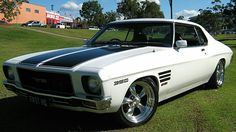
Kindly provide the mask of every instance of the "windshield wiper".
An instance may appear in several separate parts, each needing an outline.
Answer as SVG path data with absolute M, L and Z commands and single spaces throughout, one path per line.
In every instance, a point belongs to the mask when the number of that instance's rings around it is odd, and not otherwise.
M 98 41 L 100 42 L 95 42 L 90 45 L 95 46 L 111 45 L 122 45 L 123 42 L 119 41 Z
M 96 42 L 91 45 L 92 46 L 102 46 L 106 45 L 111 46 L 127 46 L 132 47 L 130 46 L 136 47 L 151 46 L 158 46 L 165 47 L 169 47 L 168 44 L 159 42 L 131 42 L 115 41 L 99 41 L 101 42 Z

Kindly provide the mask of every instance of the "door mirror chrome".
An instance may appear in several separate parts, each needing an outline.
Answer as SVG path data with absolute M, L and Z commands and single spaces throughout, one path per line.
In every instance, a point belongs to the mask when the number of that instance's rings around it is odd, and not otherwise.
M 176 43 L 177 48 L 183 48 L 187 47 L 187 41 L 185 40 L 177 40 Z

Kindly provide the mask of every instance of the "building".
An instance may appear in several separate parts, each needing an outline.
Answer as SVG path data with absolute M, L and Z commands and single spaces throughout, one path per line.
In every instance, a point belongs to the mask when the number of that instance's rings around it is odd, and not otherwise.
M 58 13 L 53 11 L 46 11 L 46 24 L 49 25 L 53 25 L 57 23 L 65 23 L 66 25 L 70 25 L 70 27 L 73 22 L 73 19 L 69 17 L 62 16 Z
M 9 23 L 13 23 L 11 24 L 19 23 L 24 23 L 28 21 L 33 20 L 39 21 L 43 23 L 46 23 L 46 8 L 42 6 L 28 3 L 23 2 L 23 3 L 18 5 L 18 7 L 20 12 L 21 13 L 17 15 L 14 20 Z M 0 14 L 0 20 L 4 19 L 4 15 L 2 14 Z
M 39 21 L 42 23 L 49 25 L 54 25 L 57 23 L 63 23 L 66 25 L 72 26 L 73 22 L 73 19 L 69 17 L 62 16 L 58 13 L 53 11 L 46 11 L 46 8 L 42 6 L 28 3 L 22 2 L 23 3 L 18 5 L 18 7 L 20 12 L 21 13 L 17 15 L 14 20 L 9 23 L 14 24 L 21 24 L 32 20 Z M 4 14 L 1 14 L 0 12 L 0 20 L 3 20 L 4 18 Z
M 60 14 L 56 12 L 50 11 L 46 11 L 46 24 L 49 25 L 53 25 L 57 23 L 60 23 Z

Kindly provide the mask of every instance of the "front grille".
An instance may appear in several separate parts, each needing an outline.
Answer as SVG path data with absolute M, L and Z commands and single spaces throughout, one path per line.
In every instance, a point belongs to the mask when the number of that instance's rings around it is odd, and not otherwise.
M 38 92 L 52 94 L 57 95 L 70 96 L 74 94 L 70 76 L 69 74 L 60 73 L 56 73 L 43 71 L 35 71 L 26 69 L 18 68 L 17 70 L 21 83 L 22 87 L 26 89 Z

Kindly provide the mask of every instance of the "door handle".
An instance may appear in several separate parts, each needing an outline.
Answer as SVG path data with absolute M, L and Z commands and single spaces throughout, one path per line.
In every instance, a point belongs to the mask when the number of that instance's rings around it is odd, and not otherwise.
M 202 50 L 201 48 L 201 51 L 205 51 L 204 47 Z

